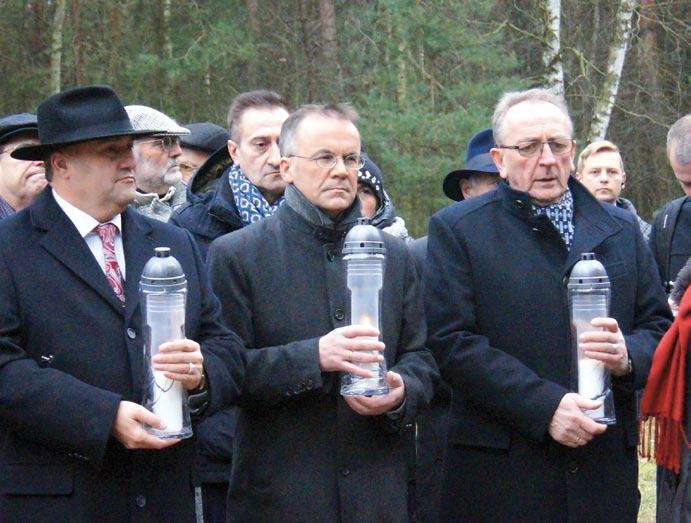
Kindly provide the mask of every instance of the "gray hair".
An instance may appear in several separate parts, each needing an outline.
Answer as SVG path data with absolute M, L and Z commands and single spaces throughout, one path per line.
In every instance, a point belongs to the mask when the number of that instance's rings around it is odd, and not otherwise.
M 296 133 L 303 120 L 310 116 L 320 116 L 326 118 L 330 118 L 350 121 L 351 123 L 355 124 L 358 118 L 358 114 L 349 104 L 330 104 L 326 105 L 310 104 L 304 105 L 291 114 L 287 120 L 283 123 L 279 140 L 279 145 L 281 156 L 288 156 L 294 153 L 293 147 Z
M 687 114 L 675 122 L 669 129 L 667 137 L 667 151 L 670 158 L 674 151 L 676 160 L 682 166 L 691 163 L 691 114 Z
M 492 128 L 494 137 L 497 144 L 503 145 L 503 128 L 505 117 L 510 108 L 522 102 L 546 102 L 555 106 L 563 113 L 567 120 L 569 125 L 569 133 L 573 138 L 573 124 L 564 98 L 545 88 L 533 88 L 528 90 L 504 93 L 496 105 L 492 120 Z

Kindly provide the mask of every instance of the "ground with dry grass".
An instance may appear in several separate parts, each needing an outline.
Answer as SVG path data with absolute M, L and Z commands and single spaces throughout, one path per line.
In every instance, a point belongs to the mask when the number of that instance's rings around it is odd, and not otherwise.
M 638 520 L 639 523 L 654 523 L 655 521 L 656 471 L 655 462 L 641 461 L 639 469 L 639 489 L 641 493 L 641 503 Z

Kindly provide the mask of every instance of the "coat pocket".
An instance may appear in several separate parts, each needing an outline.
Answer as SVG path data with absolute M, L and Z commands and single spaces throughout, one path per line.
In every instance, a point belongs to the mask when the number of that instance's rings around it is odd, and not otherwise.
M 0 492 L 5 495 L 43 495 L 47 496 L 62 495 L 68 495 L 73 492 L 74 482 L 74 473 L 70 466 L 49 464 L 44 465 L 38 464 L 6 464 L 0 470 Z

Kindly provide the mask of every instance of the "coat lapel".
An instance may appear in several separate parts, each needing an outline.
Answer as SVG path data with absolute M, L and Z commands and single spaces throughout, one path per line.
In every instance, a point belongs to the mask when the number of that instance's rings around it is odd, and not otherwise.
M 566 260 L 563 273 L 568 274 L 575 263 L 578 262 L 582 253 L 592 252 L 605 240 L 619 231 L 621 227 L 608 212 L 604 209 L 602 204 L 589 194 L 585 188 L 574 180 L 570 185 L 574 199 L 574 219 L 575 231 L 573 243 Z
M 126 270 L 127 276 L 125 284 L 126 308 L 126 321 L 128 322 L 139 306 L 139 279 L 145 264 L 154 254 L 154 245 L 151 226 L 132 209 L 128 208 L 122 215 L 123 237 L 123 242 L 126 264 Z
M 42 194 L 31 210 L 32 221 L 34 226 L 45 231 L 41 244 L 43 248 L 64 265 L 78 278 L 82 280 L 91 287 L 111 306 L 120 314 L 123 314 L 123 309 L 108 282 L 104 273 L 94 258 L 86 243 L 73 224 L 55 201 L 52 195 L 52 191 L 48 187 Z

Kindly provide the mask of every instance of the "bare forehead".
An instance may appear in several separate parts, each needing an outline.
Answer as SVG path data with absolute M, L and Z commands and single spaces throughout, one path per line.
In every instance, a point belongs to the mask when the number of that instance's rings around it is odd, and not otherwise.
M 360 133 L 354 123 L 345 118 L 330 117 L 315 114 L 305 117 L 296 130 L 296 141 L 299 146 L 304 146 L 314 151 L 323 149 L 333 151 L 360 152 Z
M 557 135 L 571 137 L 572 130 L 568 119 L 561 109 L 550 102 L 541 101 L 523 101 L 511 107 L 506 113 L 504 125 L 504 132 L 507 137 L 519 139 L 540 138 L 544 135 Z
M 250 140 L 256 137 L 264 137 L 273 136 L 277 137 L 280 133 L 280 129 L 284 121 L 288 118 L 289 114 L 286 110 L 280 107 L 263 108 L 257 108 L 251 107 L 242 112 L 238 125 L 241 140 Z
M 608 164 L 613 163 L 619 164 L 621 157 L 619 153 L 615 151 L 609 150 L 602 150 L 592 154 L 584 160 L 587 165 L 596 165 L 600 164 L 604 165 Z

